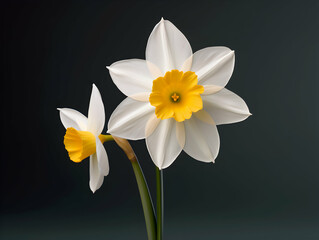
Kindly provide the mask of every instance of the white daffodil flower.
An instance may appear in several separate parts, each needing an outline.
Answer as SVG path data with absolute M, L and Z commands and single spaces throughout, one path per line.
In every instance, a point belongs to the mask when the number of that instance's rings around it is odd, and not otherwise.
M 101 134 L 105 123 L 105 114 L 104 107 L 100 93 L 97 87 L 93 84 L 88 113 L 88 118 L 78 111 L 68 108 L 57 108 L 60 112 L 60 118 L 62 123 L 66 129 L 64 140 L 65 147 L 68 152 L 70 159 L 75 162 L 80 162 L 90 156 L 90 177 L 89 186 L 93 193 L 101 187 L 105 176 L 107 176 L 109 172 L 109 166 L 108 157 L 105 149 L 103 143 L 107 140 L 108 136 Z
M 225 88 L 232 74 L 234 67 L 234 52 L 226 47 L 208 47 L 193 53 L 190 45 L 185 36 L 169 21 L 162 19 L 154 28 L 148 40 L 146 48 L 146 60 L 134 59 L 119 61 L 108 67 L 112 79 L 118 88 L 128 97 L 116 108 L 111 117 L 108 124 L 109 133 L 119 137 L 134 140 L 146 138 L 147 148 L 154 163 L 160 169 L 166 168 L 172 164 L 182 150 L 195 159 L 205 162 L 214 162 L 219 152 L 220 141 L 216 125 L 232 123 L 241 121 L 251 115 L 245 102 L 238 96 Z

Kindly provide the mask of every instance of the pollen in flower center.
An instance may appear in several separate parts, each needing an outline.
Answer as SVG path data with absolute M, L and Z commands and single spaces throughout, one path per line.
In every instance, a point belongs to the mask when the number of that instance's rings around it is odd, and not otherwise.
M 179 100 L 180 96 L 175 93 L 170 97 L 173 99 L 174 103 L 175 102 Z
M 190 118 L 193 112 L 197 112 L 203 108 L 203 103 L 200 94 L 204 93 L 204 87 L 198 84 L 198 79 L 195 73 L 190 71 L 184 72 L 176 70 L 166 72 L 165 77 L 160 77 L 154 80 L 153 83 L 152 92 L 149 99 L 151 105 L 155 107 L 155 113 L 158 118 L 163 119 L 174 118 L 176 121 L 181 122 L 185 120 Z

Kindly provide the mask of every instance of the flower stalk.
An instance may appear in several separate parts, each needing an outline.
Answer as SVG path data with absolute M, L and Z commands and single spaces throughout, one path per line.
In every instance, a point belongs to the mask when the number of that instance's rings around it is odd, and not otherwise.
M 156 240 L 156 222 L 153 204 L 151 199 L 149 190 L 143 173 L 137 158 L 131 146 L 127 140 L 113 136 L 114 140 L 125 153 L 130 161 L 131 162 L 136 179 L 141 199 L 144 214 L 146 226 L 147 230 L 148 240 Z
M 157 166 L 156 168 L 156 177 L 157 201 L 157 240 L 162 240 L 163 232 L 164 207 L 164 203 L 163 184 L 163 170 L 160 170 Z

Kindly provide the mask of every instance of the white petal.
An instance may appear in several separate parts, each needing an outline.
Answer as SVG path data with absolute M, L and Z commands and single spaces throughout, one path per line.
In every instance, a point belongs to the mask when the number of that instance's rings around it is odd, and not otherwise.
M 60 118 L 62 123 L 66 129 L 72 127 L 78 130 L 85 131 L 87 130 L 87 118 L 81 113 L 73 109 L 67 108 L 58 108 L 58 109 L 60 112 Z
M 93 193 L 100 188 L 103 183 L 104 179 L 104 176 L 100 173 L 99 166 L 97 158 L 97 154 L 96 153 L 90 156 L 90 179 L 89 184 L 90 188 Z
M 146 142 L 148 150 L 153 161 L 156 166 L 160 169 L 166 168 L 172 164 L 182 150 L 182 148 L 177 138 L 176 122 L 174 119 L 170 118 L 170 119 L 161 120 L 158 126 L 150 136 L 146 138 Z
M 116 86 L 127 96 L 129 96 L 143 92 L 152 92 L 152 84 L 154 79 L 151 74 L 147 64 L 145 60 L 135 59 L 130 59 L 128 60 L 124 60 L 113 63 L 110 67 L 108 67 L 111 77 Z
M 150 94 L 152 93 L 148 92 L 142 92 L 144 93 L 139 93 L 132 95 L 128 96 L 131 98 L 137 101 L 148 102 L 149 100 Z
M 154 113 L 153 113 L 148 120 L 145 128 L 145 138 L 149 137 L 154 131 L 157 127 L 161 120 L 162 119 L 157 118 L 156 114 Z
M 165 75 L 165 73 L 162 73 L 158 66 L 157 66 L 154 64 L 148 61 L 146 61 L 148 68 L 154 80 L 157 78 Z
M 97 87 L 93 84 L 88 114 L 88 121 L 87 130 L 91 132 L 96 136 L 98 136 L 102 131 L 104 127 L 105 121 L 105 114 L 104 105 L 102 100 L 101 95 Z
M 243 99 L 234 93 L 225 88 L 220 91 L 214 94 L 210 95 L 202 96 L 203 103 L 203 107 L 212 117 L 216 124 L 216 125 L 233 123 L 245 120 L 245 119 L 251 115 L 247 106 Z
M 190 44 L 186 38 L 170 21 L 162 19 L 154 28 L 152 32 L 149 37 L 146 49 L 146 60 L 158 66 L 163 74 L 174 69 L 180 70 L 187 59 L 192 56 L 192 50 Z
M 99 138 L 100 137 L 96 137 L 96 152 L 99 168 L 101 174 L 105 176 L 107 176 L 109 172 L 109 163 L 107 153 L 102 143 Z
M 181 68 L 180 71 L 186 72 L 190 70 L 192 65 L 193 55 L 191 56 L 187 59 L 186 59 Z
M 150 102 L 142 102 L 136 101 L 130 98 L 127 98 L 121 102 L 112 114 L 108 123 L 108 133 L 126 139 L 136 140 L 145 138 L 145 131 L 146 125 L 148 121 L 155 112 L 155 108 L 148 103 Z
M 215 85 L 224 87 L 228 82 L 233 72 L 235 59 L 234 55 L 234 51 L 233 51 L 226 47 L 209 47 L 200 50 L 194 53 L 193 58 L 192 64 L 191 71 L 195 72 L 198 77 L 199 85 Z
M 176 134 L 178 142 L 182 149 L 184 148 L 185 144 L 185 130 L 184 123 L 182 122 L 177 122 L 176 120 Z
M 183 150 L 189 155 L 195 159 L 200 161 L 207 162 L 214 162 L 214 161 L 218 154 L 220 144 L 219 137 L 216 125 L 209 124 L 200 120 L 196 116 L 184 121 L 186 136 L 186 142 Z
M 204 85 L 203 88 L 204 86 L 204 91 L 202 95 L 208 95 L 213 94 L 223 89 L 224 87 L 219 86 L 215 85 Z
M 195 117 L 204 122 L 212 125 L 216 125 L 216 124 L 210 114 L 206 111 L 202 109 L 203 110 L 201 110 L 197 112 L 193 113 Z

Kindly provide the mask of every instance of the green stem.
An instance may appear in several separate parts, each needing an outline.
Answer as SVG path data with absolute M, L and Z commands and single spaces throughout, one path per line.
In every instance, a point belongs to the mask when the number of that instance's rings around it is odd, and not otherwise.
M 159 170 L 160 169 L 156 167 L 156 180 L 157 198 L 157 240 L 162 240 L 163 230 L 164 208 L 164 204 L 163 187 L 163 171 Z
M 144 213 L 145 221 L 147 230 L 148 240 L 156 240 L 156 222 L 153 205 L 150 195 L 150 194 L 144 175 L 138 161 L 136 157 L 135 158 L 135 159 L 131 161 L 134 172 L 136 179 L 140 195 L 143 209 Z
M 148 240 L 156 240 L 156 221 L 153 204 L 152 201 L 148 187 L 144 175 L 140 166 L 137 158 L 129 142 L 125 139 L 113 136 L 113 138 L 118 145 L 125 153 L 130 161 L 131 162 L 136 179 L 141 199 L 144 214 L 146 226 L 147 230 Z

